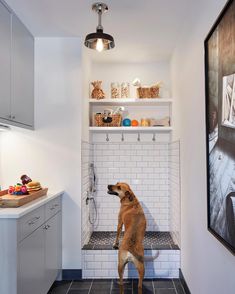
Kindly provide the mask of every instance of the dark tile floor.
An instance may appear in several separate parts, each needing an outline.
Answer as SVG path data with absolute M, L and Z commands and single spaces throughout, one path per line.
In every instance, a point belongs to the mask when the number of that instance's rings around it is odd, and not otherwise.
M 144 242 L 144 248 L 147 249 L 167 250 L 172 249 L 179 249 L 179 248 L 174 242 L 169 232 L 153 232 L 149 231 L 145 233 Z M 83 249 L 86 250 L 92 250 L 96 249 L 103 250 L 101 249 L 111 250 L 116 237 L 116 232 L 111 232 L 105 231 L 107 232 L 93 232 L 89 241 L 88 244 L 84 245 Z M 123 237 L 123 233 L 122 233 L 120 241 L 120 243 Z
M 89 280 L 73 281 L 69 281 L 55 282 L 48 294 L 119 294 L 119 284 L 118 280 L 107 279 L 105 280 Z M 185 293 L 179 280 L 177 279 L 155 279 L 153 280 L 144 280 L 143 285 L 143 294 L 151 294 L 149 293 L 158 294 L 185 294 Z M 138 280 L 124 280 L 124 294 L 138 294 Z

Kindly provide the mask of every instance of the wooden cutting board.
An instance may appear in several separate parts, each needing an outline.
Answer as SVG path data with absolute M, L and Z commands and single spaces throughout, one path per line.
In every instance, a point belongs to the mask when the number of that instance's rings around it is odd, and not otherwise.
M 3 208 L 14 208 L 19 207 L 25 204 L 43 196 L 47 195 L 48 188 L 42 188 L 44 189 L 35 192 L 31 192 L 27 195 L 19 195 L 21 196 L 14 195 L 7 194 L 8 190 L 0 191 L 0 207 Z

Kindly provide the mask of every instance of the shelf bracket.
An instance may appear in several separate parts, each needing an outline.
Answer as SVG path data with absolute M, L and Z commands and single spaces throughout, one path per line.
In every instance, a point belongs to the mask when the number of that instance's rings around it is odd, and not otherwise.
M 156 134 L 154 132 L 153 135 L 152 141 L 155 142 L 156 140 Z
M 141 142 L 140 141 L 141 139 L 140 138 L 140 133 L 138 133 L 137 141 Z
M 107 132 L 106 135 L 106 141 L 109 142 L 109 136 Z

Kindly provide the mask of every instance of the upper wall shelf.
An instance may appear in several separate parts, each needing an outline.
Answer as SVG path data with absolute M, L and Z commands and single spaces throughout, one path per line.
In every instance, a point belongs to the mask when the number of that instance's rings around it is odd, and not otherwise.
M 173 102 L 173 99 L 169 98 L 156 98 L 152 99 L 150 98 L 146 99 L 130 98 L 117 98 L 115 99 L 102 99 L 100 100 L 90 99 L 89 102 L 91 105 L 111 105 L 109 104 L 116 105 L 136 106 L 146 106 L 150 105 L 152 106 L 162 104 L 169 104 Z

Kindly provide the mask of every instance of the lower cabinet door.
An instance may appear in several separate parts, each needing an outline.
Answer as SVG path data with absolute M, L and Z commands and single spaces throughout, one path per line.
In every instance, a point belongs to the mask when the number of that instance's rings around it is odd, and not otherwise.
M 59 212 L 46 223 L 46 227 L 47 227 L 45 234 L 45 280 L 47 284 L 47 288 L 49 289 L 57 277 L 60 266 L 59 262 L 61 254 L 60 249 L 60 233 L 61 227 L 59 226 L 61 213 Z
M 45 258 L 44 251 L 44 240 L 45 230 L 43 225 L 35 231 L 21 242 L 18 246 L 19 246 L 19 278 L 18 282 L 19 288 L 18 294 L 45 294 L 45 273 L 44 256 Z

